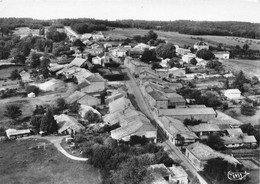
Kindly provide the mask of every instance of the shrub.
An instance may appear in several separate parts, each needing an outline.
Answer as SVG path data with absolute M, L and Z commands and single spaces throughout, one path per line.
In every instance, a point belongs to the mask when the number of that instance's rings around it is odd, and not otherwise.
M 30 86 L 27 86 L 26 89 L 25 89 L 28 94 L 32 92 L 37 96 L 39 94 L 40 90 L 37 86 L 32 86 L 34 85 Z
M 241 109 L 239 110 L 241 110 L 241 114 L 248 116 L 252 116 L 255 115 L 256 110 L 255 109 L 251 104 L 247 103 L 241 105 Z

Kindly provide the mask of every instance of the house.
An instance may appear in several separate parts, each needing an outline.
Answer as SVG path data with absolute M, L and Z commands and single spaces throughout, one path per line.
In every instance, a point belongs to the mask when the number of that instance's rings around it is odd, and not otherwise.
M 17 129 L 7 129 L 6 132 L 7 137 L 10 139 L 15 139 L 19 137 L 29 136 L 31 133 L 29 129 L 15 130 Z
M 233 100 L 237 100 L 241 99 L 241 91 L 238 89 L 228 89 L 224 91 L 224 96 L 225 96 L 229 99 Z
M 200 124 L 193 126 L 188 126 L 188 129 L 192 132 L 193 132 L 201 139 L 207 139 L 210 134 L 218 132 L 222 132 L 222 131 L 219 127 L 218 125 L 214 124 L 204 123 L 200 123 Z
M 215 55 L 215 58 L 217 58 L 221 60 L 229 59 L 230 55 L 230 52 L 228 51 L 214 52 L 213 50 L 213 54 Z
M 208 43 L 201 41 L 198 42 L 194 44 L 194 49 L 199 50 L 203 49 L 207 49 L 208 51 L 209 47 Z
M 157 131 L 155 127 L 151 124 L 150 120 L 143 116 L 142 118 L 132 119 L 130 119 L 126 120 L 125 124 L 119 128 L 115 129 L 111 131 L 111 137 L 114 139 L 119 140 L 130 141 L 131 136 L 136 136 L 143 137 L 143 136 L 152 141 L 152 142 L 156 142 L 157 136 Z
M 159 116 L 170 116 L 170 117 L 178 119 L 182 121 L 186 119 L 193 119 L 200 120 L 206 122 L 215 117 L 216 117 L 216 113 L 213 108 L 176 108 L 174 109 L 159 109 Z
M 137 44 L 134 48 L 135 49 L 145 51 L 143 50 L 148 49 L 151 47 L 149 45 L 142 43 Z
M 224 136 L 220 138 L 224 141 L 224 146 L 228 148 L 236 148 L 246 146 L 244 147 L 249 147 L 249 148 L 253 147 L 257 145 L 257 140 L 256 142 L 255 136 L 251 135 L 250 136 L 246 134 L 239 134 L 241 135 L 238 135 Z
M 85 50 L 86 52 L 94 56 L 96 56 L 104 52 L 104 48 L 102 47 L 96 47 L 98 48 L 93 48 Z
M 170 69 L 168 69 L 168 73 L 170 78 L 176 78 L 185 76 L 185 72 L 186 73 L 184 68 L 178 68 L 174 67 Z
M 27 72 L 23 70 L 24 71 L 20 72 L 20 74 L 22 82 L 27 83 L 34 81 L 29 77 L 31 77 L 29 72 Z
M 132 74 L 136 74 L 138 75 L 144 70 L 146 70 L 151 67 L 148 66 L 148 64 L 146 64 L 137 60 L 134 60 L 134 59 L 130 57 L 126 57 L 124 61 L 124 65 L 129 69 Z
M 174 108 L 185 107 L 186 105 L 186 100 L 180 95 L 176 93 L 165 93 L 165 97 L 166 95 L 168 99 L 168 108 Z
M 178 47 L 177 49 L 176 47 L 176 53 L 179 55 L 184 55 L 192 52 L 191 51 L 190 49 L 186 49 Z
M 121 111 L 129 108 L 134 109 L 129 99 L 125 97 L 120 97 L 122 98 L 119 98 L 113 101 L 108 104 L 109 109 L 109 113 L 112 113 L 117 111 Z
M 94 96 L 88 95 L 86 95 L 84 96 L 78 100 L 77 101 L 78 103 L 82 105 L 93 106 L 97 106 L 101 104 L 101 99 Z
M 117 124 L 119 125 L 124 123 L 126 121 L 124 120 L 131 119 L 137 119 L 139 114 L 138 111 L 135 110 L 130 108 L 126 108 L 128 109 L 125 109 L 117 111 L 107 114 L 103 117 L 104 122 L 108 123 L 109 125 L 113 125 Z
M 153 164 L 155 165 L 151 165 L 147 168 L 148 174 L 148 176 L 144 179 L 145 183 L 150 184 L 173 184 L 188 184 L 188 175 L 184 169 L 180 166 L 176 166 L 174 165 L 171 167 L 167 167 L 163 164 Z
M 164 134 L 168 139 L 171 142 L 175 145 L 187 145 L 195 142 L 198 138 L 195 133 L 191 132 L 180 120 L 175 119 L 168 116 L 162 116 L 160 117 L 159 118 L 158 125 Z
M 169 74 L 168 69 L 155 69 L 155 73 L 161 78 L 168 78 L 169 76 Z
M 58 129 L 58 133 L 61 134 L 74 134 L 78 132 L 85 127 L 79 123 L 74 117 L 69 116 L 65 114 L 60 114 L 62 115 L 54 115 L 54 118 L 57 122 L 59 127 Z
M 224 127 L 233 128 L 237 128 L 241 125 L 243 124 L 243 123 L 235 119 L 220 111 L 216 111 L 217 115 L 216 117 L 208 121 L 208 123 L 212 124 L 216 124 L 220 126 L 224 125 L 228 125 Z
M 186 171 L 180 166 L 178 166 L 172 165 L 172 167 L 168 167 L 168 168 L 170 172 L 170 182 L 172 182 L 174 184 L 188 184 L 188 175 Z
M 116 48 L 111 51 L 111 54 L 116 57 L 126 57 L 127 53 L 127 51 L 130 49 L 128 48 L 123 47 L 121 48 Z
M 95 106 L 99 105 L 101 104 L 101 100 L 100 99 L 93 96 L 91 96 L 79 91 L 75 91 L 75 92 L 71 94 L 71 95 L 66 98 L 66 102 L 67 104 L 71 104 L 76 102 L 82 105 Z
M 226 131 L 227 135 L 232 136 L 236 136 L 243 135 L 243 133 L 241 129 L 242 128 L 230 128 L 226 129 Z
M 104 53 L 102 53 L 92 58 L 92 64 L 99 65 L 103 65 L 102 59 L 104 58 Z
M 75 58 L 75 59 L 71 61 L 70 65 L 80 67 L 82 67 L 87 60 L 88 59 L 79 58 Z
M 199 171 L 203 171 L 204 167 L 208 160 L 215 158 L 222 158 L 226 161 L 230 163 L 236 165 L 241 163 L 235 158 L 229 155 L 225 154 L 223 154 L 214 150 L 208 146 L 198 142 L 196 142 L 192 144 L 187 146 L 185 152 L 185 154 L 195 168 Z
M 148 92 L 148 96 L 145 97 L 147 98 L 150 105 L 152 107 L 159 109 L 168 109 L 168 98 L 163 95 L 164 94 L 158 91 L 150 91 L 152 92 Z
M 140 49 L 132 49 L 128 51 L 128 55 L 133 58 L 137 58 L 135 59 L 141 58 L 142 55 L 144 51 Z
M 94 74 L 86 78 L 87 82 L 88 80 L 89 85 L 85 86 L 87 87 L 81 88 L 81 92 L 91 95 L 96 96 L 100 96 L 100 93 L 104 91 L 106 88 L 106 80 L 98 73 L 94 73 Z
M 190 60 L 196 57 L 196 55 L 191 53 L 189 53 L 182 56 L 182 61 L 185 63 L 190 63 Z
M 106 104 L 112 103 L 111 102 L 116 100 L 122 97 L 127 97 L 127 93 L 121 88 L 116 89 L 118 90 L 113 90 L 109 96 L 107 96 L 105 100 Z

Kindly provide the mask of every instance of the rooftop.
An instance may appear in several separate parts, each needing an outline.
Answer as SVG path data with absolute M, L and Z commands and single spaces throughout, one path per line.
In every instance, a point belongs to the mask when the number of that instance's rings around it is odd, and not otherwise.
M 218 125 L 214 124 L 203 123 L 193 126 L 188 126 L 189 129 L 193 132 L 212 132 L 221 131 L 221 130 Z
M 159 114 L 162 115 L 178 116 L 187 115 L 206 115 L 210 114 L 215 115 L 216 113 L 214 109 L 212 108 L 178 108 L 174 109 L 159 109 Z
M 253 136 L 243 135 L 235 135 L 233 136 L 228 136 L 220 137 L 224 140 L 224 144 L 234 144 L 249 143 L 257 143 L 257 142 L 254 136 L 252 135 Z

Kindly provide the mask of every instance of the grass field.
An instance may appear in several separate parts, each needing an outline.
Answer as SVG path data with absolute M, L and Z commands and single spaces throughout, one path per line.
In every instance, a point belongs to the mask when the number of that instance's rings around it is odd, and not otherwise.
M 240 71 L 241 69 L 245 74 L 245 75 L 251 78 L 251 77 L 256 76 L 260 79 L 260 60 L 246 60 L 234 59 L 231 59 L 223 61 L 223 64 L 229 68 L 230 69 L 234 71 L 235 73 Z
M 209 42 L 210 45 L 217 45 L 221 43 L 228 46 L 234 46 L 238 45 L 242 46 L 246 43 L 248 43 L 250 47 L 251 48 L 260 50 L 260 40 L 252 39 L 241 38 L 228 36 L 210 36 L 204 35 L 206 36 L 196 35 L 192 35 L 180 34 L 176 32 L 175 32 L 154 31 L 158 34 L 159 38 L 164 39 L 180 46 L 187 45 L 193 46 L 194 44 L 202 39 L 205 41 Z M 134 28 L 127 29 L 115 28 L 115 29 L 107 31 L 104 32 L 104 34 L 111 37 L 111 38 L 118 39 L 132 38 L 135 35 L 145 35 L 149 30 L 138 29 Z
M 97 184 L 101 183 L 100 176 L 98 170 L 93 168 L 85 162 L 73 161 L 66 157 L 62 154 L 51 144 L 43 140 L 31 139 L 21 140 L 4 142 L 0 142 L 0 183 L 7 184 L 36 184 L 34 183 L 48 184 L 52 183 L 59 184 Z M 46 149 L 28 149 L 37 145 L 44 143 L 44 142 L 48 144 Z

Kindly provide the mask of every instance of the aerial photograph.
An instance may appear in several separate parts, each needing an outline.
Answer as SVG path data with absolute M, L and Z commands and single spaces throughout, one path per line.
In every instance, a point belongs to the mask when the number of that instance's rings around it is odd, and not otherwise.
M 260 184 L 260 0 L 26 0 L 0 0 L 0 184 Z

